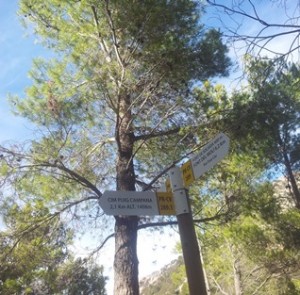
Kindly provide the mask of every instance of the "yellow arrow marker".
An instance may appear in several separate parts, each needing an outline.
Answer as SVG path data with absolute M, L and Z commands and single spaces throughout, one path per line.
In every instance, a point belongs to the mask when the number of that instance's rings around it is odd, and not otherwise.
M 156 193 L 159 212 L 160 215 L 176 215 L 174 201 L 172 192 L 158 192 Z
M 183 177 L 184 186 L 187 187 L 192 183 L 195 179 L 192 166 L 191 160 L 189 160 L 181 166 L 181 169 Z

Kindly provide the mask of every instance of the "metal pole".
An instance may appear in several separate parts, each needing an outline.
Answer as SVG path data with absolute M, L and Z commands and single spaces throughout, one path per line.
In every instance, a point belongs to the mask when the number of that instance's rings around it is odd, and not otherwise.
M 174 197 L 177 218 L 181 242 L 188 283 L 190 295 L 207 295 L 206 285 L 205 283 L 204 272 L 203 272 L 199 249 L 195 230 L 187 191 L 184 187 L 181 171 L 179 167 L 175 167 L 170 170 L 169 174 L 171 182 L 171 185 Z

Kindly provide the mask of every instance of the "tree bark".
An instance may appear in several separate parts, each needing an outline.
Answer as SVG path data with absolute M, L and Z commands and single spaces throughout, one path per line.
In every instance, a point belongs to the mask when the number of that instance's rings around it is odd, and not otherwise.
M 291 184 L 295 206 L 298 209 L 300 209 L 300 192 L 298 187 L 297 182 L 294 175 L 289 157 L 284 143 L 280 135 L 278 135 L 279 144 L 281 149 L 285 167 L 288 175 L 288 178 Z
M 235 258 L 233 264 L 234 280 L 235 294 L 237 295 L 241 295 L 243 294 L 242 287 L 242 276 L 241 272 L 239 259 L 237 258 L 236 260 Z
M 115 216 L 115 238 L 114 277 L 114 295 L 139 295 L 138 270 L 137 245 L 137 234 L 138 216 Z M 117 190 L 122 191 L 135 191 L 135 177 L 133 161 L 133 157 L 134 135 L 132 129 L 132 115 L 130 109 L 130 97 L 124 94 L 120 96 L 116 127 L 116 140 L 118 147 L 118 154 L 116 170 L 117 180 Z
M 236 256 L 238 256 L 235 246 L 230 243 L 227 242 L 228 244 L 229 249 L 231 253 L 232 259 L 233 278 L 234 280 L 234 294 L 237 295 L 243 295 L 242 276 L 242 272 L 240 264 L 240 259 Z
M 135 216 L 131 217 L 116 217 L 115 230 L 115 247 L 114 270 L 114 295 L 138 295 L 139 293 L 138 273 L 137 244 L 137 226 L 138 218 Z
M 292 189 L 294 201 L 295 201 L 295 207 L 298 209 L 300 209 L 300 194 L 298 186 L 290 163 L 289 158 L 286 152 L 283 152 L 284 163 L 287 171 L 289 181 L 290 181 Z

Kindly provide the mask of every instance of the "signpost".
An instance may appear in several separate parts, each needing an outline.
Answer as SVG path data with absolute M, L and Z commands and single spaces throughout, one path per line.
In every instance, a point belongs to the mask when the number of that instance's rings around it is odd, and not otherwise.
M 105 213 L 109 215 L 143 216 L 164 215 L 178 215 L 187 212 L 185 201 L 183 201 L 181 196 L 182 191 L 179 192 L 172 186 L 177 185 L 169 178 L 164 185 L 166 191 L 162 192 L 142 191 L 143 192 L 129 191 L 105 191 L 99 201 L 100 205 Z M 225 134 L 220 133 L 203 147 L 197 155 L 182 165 L 181 170 L 182 174 L 179 174 L 175 182 L 178 183 L 183 180 L 184 187 L 187 187 L 209 170 L 225 157 L 229 149 L 229 139 Z
M 181 171 L 179 167 L 173 167 L 169 172 L 171 183 L 172 189 L 176 197 L 176 192 L 181 192 L 181 198 L 177 199 L 175 196 L 175 203 L 177 206 L 177 201 L 186 204 L 186 209 L 180 212 L 176 206 L 177 218 L 178 225 L 182 249 L 186 272 L 188 281 L 189 291 L 189 295 L 207 295 L 204 272 L 202 266 L 200 252 L 198 245 L 197 237 L 194 226 L 192 213 L 190 209 L 190 204 L 187 190 L 184 187 Z
M 207 295 L 204 274 L 201 264 L 200 252 L 198 245 L 188 196 L 188 192 L 186 188 L 208 171 L 227 155 L 229 148 L 229 139 L 225 134 L 220 133 L 203 147 L 197 155 L 182 165 L 181 169 L 176 166 L 169 171 L 169 178 L 164 185 L 164 192 L 160 192 L 144 191 L 140 192 L 132 191 L 105 191 L 99 201 L 100 205 L 105 213 L 109 215 L 145 216 L 160 215 L 177 215 L 178 224 L 189 288 L 191 295 Z
M 224 133 L 220 133 L 203 147 L 198 154 L 188 161 L 182 165 L 181 169 L 182 171 L 184 186 L 187 187 L 192 184 L 195 180 L 199 179 L 204 173 L 208 171 L 226 156 L 228 152 L 229 148 L 229 139 Z
M 132 191 L 105 191 L 99 201 L 100 205 L 105 213 L 108 215 L 115 215 L 138 216 L 168 215 L 175 215 L 175 209 L 173 199 L 173 194 L 170 192 L 160 192 L 144 191 L 140 192 Z
M 180 181 L 176 175 L 180 173 L 179 167 L 174 167 L 174 170 L 169 173 L 173 193 L 176 197 L 176 191 L 181 191 L 184 186 L 186 188 L 202 175 L 209 170 L 225 157 L 229 149 L 229 139 L 225 134 L 220 133 L 203 147 L 197 155 L 182 165 L 181 169 L 181 174 L 182 180 Z M 194 227 L 192 214 L 190 209 L 186 212 L 179 213 L 176 207 L 178 225 L 182 248 L 188 282 L 189 290 L 191 295 L 207 295 L 207 288 L 206 288 L 204 272 L 202 266 L 200 251 L 197 242 L 196 232 Z M 186 200 L 190 207 L 188 194 L 186 189 Z M 175 205 L 177 204 L 177 200 L 175 197 Z

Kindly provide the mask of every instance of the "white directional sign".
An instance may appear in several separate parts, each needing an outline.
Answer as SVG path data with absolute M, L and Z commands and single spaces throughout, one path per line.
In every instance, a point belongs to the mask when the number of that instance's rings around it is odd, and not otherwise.
M 105 213 L 109 215 L 139 216 L 166 215 L 175 215 L 175 210 L 173 200 L 173 196 L 171 192 L 158 192 L 146 191 L 142 192 L 130 191 L 105 191 L 99 201 L 100 205 Z
M 224 133 L 220 133 L 203 147 L 197 155 L 190 160 L 183 164 L 181 168 L 183 176 L 184 183 L 186 187 L 190 185 L 193 181 L 197 179 L 214 166 L 227 155 L 229 148 L 229 139 Z

